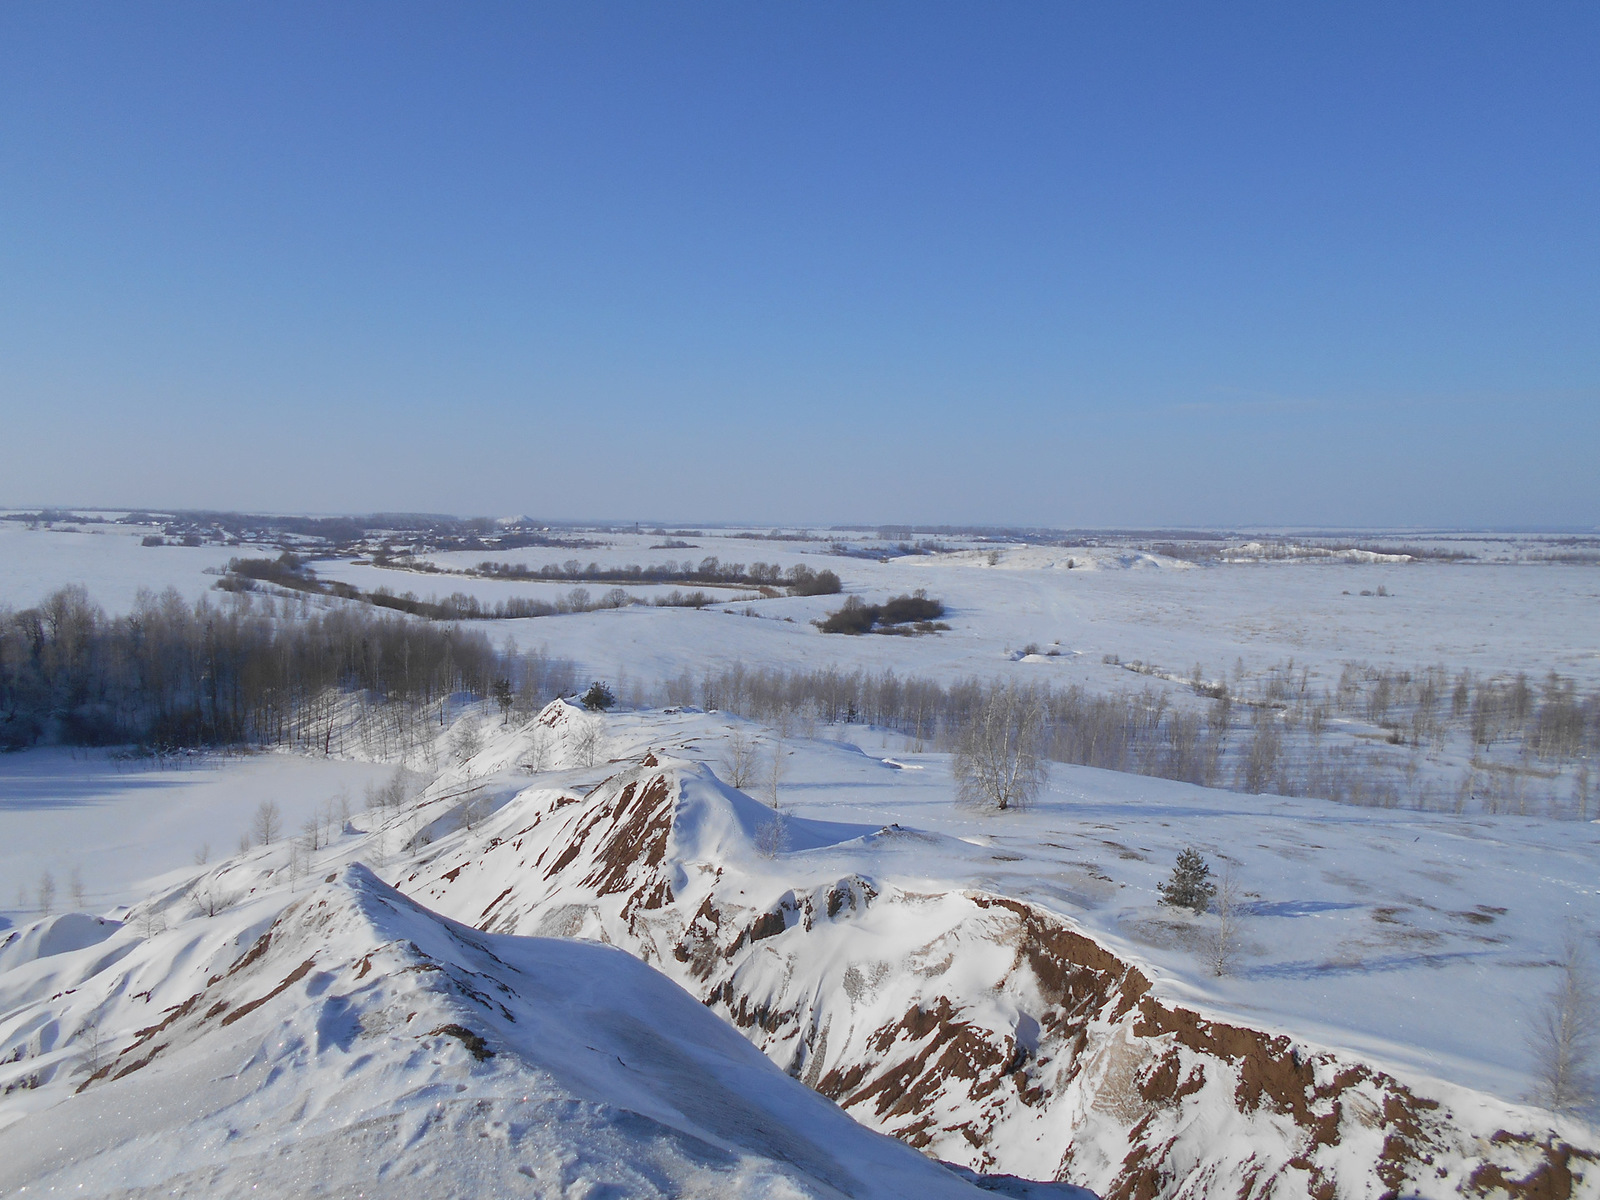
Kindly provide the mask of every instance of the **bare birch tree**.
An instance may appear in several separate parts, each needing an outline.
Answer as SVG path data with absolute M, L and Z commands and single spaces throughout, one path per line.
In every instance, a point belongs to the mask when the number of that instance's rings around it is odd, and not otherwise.
M 735 728 L 728 737 L 724 745 L 721 761 L 728 783 L 737 788 L 743 789 L 754 780 L 757 762 L 757 750 L 755 741 L 742 729 Z
M 774 742 L 771 747 L 771 754 L 765 765 L 764 777 L 769 805 L 775 811 L 779 810 L 780 785 L 787 772 L 786 752 L 780 742 Z
M 953 763 L 958 795 L 963 802 L 1004 811 L 1027 804 L 1041 788 L 1048 773 L 1041 753 L 1045 725 L 1043 705 L 1031 690 L 1021 690 L 1014 683 L 988 690 L 960 732 Z
M 1578 928 L 1569 926 L 1563 947 L 1556 984 L 1535 1020 L 1528 1039 L 1534 1060 L 1535 1100 L 1552 1111 L 1569 1115 L 1584 1112 L 1595 1104 L 1600 1087 L 1595 1068 L 1600 1052 L 1600 1011 L 1592 969 Z
M 275 801 L 268 799 L 261 802 L 254 815 L 251 831 L 256 842 L 263 846 L 270 845 L 279 835 L 281 828 L 281 816 L 279 807 Z
M 1238 959 L 1241 947 L 1241 934 L 1245 913 L 1242 903 L 1242 894 L 1232 865 L 1225 867 L 1217 883 L 1211 906 L 1218 921 L 1210 933 L 1207 946 L 1207 956 L 1214 975 L 1220 977 L 1230 974 Z
M 574 750 L 580 764 L 586 767 L 593 767 L 600 756 L 600 750 L 602 743 L 602 735 L 601 728 L 597 720 L 589 720 L 582 723 L 575 733 L 573 739 Z

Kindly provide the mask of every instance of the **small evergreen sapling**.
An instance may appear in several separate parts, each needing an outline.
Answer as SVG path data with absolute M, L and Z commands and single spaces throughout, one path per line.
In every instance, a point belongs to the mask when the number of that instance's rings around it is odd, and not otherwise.
M 1191 909 L 1197 916 L 1204 913 L 1216 892 L 1216 886 L 1209 881 L 1210 868 L 1199 852 L 1191 846 L 1180 853 L 1170 878 L 1157 886 L 1163 904 Z
M 609 710 L 615 704 L 615 698 L 610 688 L 603 682 L 595 681 L 581 700 L 585 708 L 592 712 Z

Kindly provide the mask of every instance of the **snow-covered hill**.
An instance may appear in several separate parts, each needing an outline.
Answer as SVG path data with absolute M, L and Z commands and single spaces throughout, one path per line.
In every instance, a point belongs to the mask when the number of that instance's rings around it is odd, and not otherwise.
M 1532 1114 L 1456 1087 L 1412 1083 L 1303 1040 L 1213 1019 L 1157 998 L 1146 975 L 1052 913 L 1027 902 L 927 877 L 941 837 L 895 826 L 878 829 L 789 820 L 790 852 L 771 860 L 757 850 L 772 813 L 699 766 L 651 754 L 583 797 L 562 791 L 529 792 L 476 832 L 476 838 L 419 866 L 400 886 L 427 903 L 486 929 L 589 937 L 623 946 L 676 977 L 741 1028 L 778 1063 L 871 1125 L 938 1156 L 980 1170 L 1073 1180 L 1106 1196 L 1271 1195 L 1449 1194 L 1504 1179 L 1597 1190 L 1594 1156 L 1575 1151 Z
M 1594 1131 L 1361 1051 L 1348 1013 L 1311 1021 L 1294 1007 L 1305 987 L 1263 979 L 1251 1006 L 1182 975 L 1177 955 L 1130 943 L 1119 917 L 1161 868 L 1134 845 L 1189 838 L 1208 810 L 1160 780 L 1164 802 L 1079 796 L 1080 809 L 1029 813 L 1003 830 L 951 815 L 942 759 L 879 761 L 846 744 L 790 742 L 783 817 L 712 772 L 729 725 L 708 713 L 641 713 L 602 719 L 557 701 L 526 727 L 485 731 L 475 754 L 444 769 L 413 805 L 360 812 L 307 858 L 279 843 L 188 873 L 111 919 L 74 915 L 23 925 L 0 941 L 0 1191 L 86 1195 L 379 1195 L 974 1195 L 967 1180 L 910 1149 L 986 1175 L 991 1188 L 1002 1174 L 1085 1186 L 1106 1197 L 1600 1196 Z M 1215 793 L 1217 833 L 1243 843 L 1263 820 L 1313 825 L 1328 870 L 1382 872 L 1359 839 L 1394 837 L 1390 827 L 1336 824 L 1271 801 Z M 1327 994 L 1346 1006 L 1382 995 L 1385 976 L 1356 972 Z M 1463 1007 L 1438 990 L 1423 996 L 1448 1026 Z M 1505 920 L 1530 953 L 1535 925 Z M 1509 876 L 1521 848 L 1508 843 L 1499 866 Z M 1330 909 L 1322 938 L 1349 915 Z M 1399 1020 L 1379 1004 L 1376 1028 Z
M 56 1102 L 0 1129 L 0 1192 L 76 1195 L 671 1196 L 961 1197 L 977 1190 L 903 1146 L 871 1133 L 783 1073 L 675 985 L 622 951 L 586 942 L 489 935 L 441 918 L 395 892 L 359 863 L 345 868 L 289 906 L 232 962 L 195 954 L 206 942 L 175 931 L 143 942 L 121 939 L 117 981 L 127 986 L 161 972 L 189 996 L 177 1005 L 150 1005 L 149 1024 L 84 1064 L 85 1033 L 72 1038 L 77 1053 L 31 1069 L 52 1076 Z M 141 1006 L 95 965 L 81 986 L 106 994 L 95 1010 L 104 1025 Z

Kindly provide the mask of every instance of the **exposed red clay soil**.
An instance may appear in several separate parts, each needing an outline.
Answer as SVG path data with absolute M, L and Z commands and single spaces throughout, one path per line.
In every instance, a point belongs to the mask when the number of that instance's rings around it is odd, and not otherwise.
M 853 919 L 874 903 L 903 903 L 856 876 L 760 910 L 740 894 L 712 892 L 677 916 L 668 860 L 678 785 L 665 771 L 592 792 L 543 877 L 564 887 L 567 904 L 620 895 L 629 939 L 618 943 L 651 961 L 664 952 L 681 967 L 678 978 L 762 1045 L 794 1047 L 791 1071 L 877 1128 L 951 1158 L 952 1135 L 963 1140 L 974 1170 L 1011 1169 L 991 1151 L 1000 1125 L 1021 1113 L 1045 1114 L 1058 1104 L 1076 1120 L 1098 1121 L 1093 1183 L 1081 1126 L 1049 1125 L 1059 1138 L 1056 1178 L 1093 1185 L 1109 1200 L 1155 1200 L 1374 1197 L 1449 1194 L 1529 1200 L 1568 1200 L 1600 1176 L 1600 1157 L 1543 1131 L 1469 1136 L 1445 1105 L 1356 1060 L 1160 1002 L 1144 974 L 1056 916 L 1015 898 L 959 892 L 972 911 L 962 930 L 1014 950 L 1010 968 L 981 995 L 942 994 L 934 983 L 912 1007 L 851 1043 L 828 1048 L 828 1029 L 851 1027 L 849 1002 L 839 989 L 808 985 L 776 1001 L 741 981 L 764 976 L 740 970 L 757 955 L 779 953 L 795 977 L 811 979 L 807 938 L 823 923 Z M 1194 1127 L 1250 1131 L 1250 1144 L 1265 1147 L 1234 1162 L 1225 1147 L 1195 1148 Z M 992 998 L 1002 991 L 1038 1029 L 1028 1036 L 994 1025 Z M 950 1097 L 959 1097 L 962 1120 L 947 1123 Z M 1106 1146 L 1120 1147 L 1105 1167 Z M 505 906 L 495 924 L 508 929 Z

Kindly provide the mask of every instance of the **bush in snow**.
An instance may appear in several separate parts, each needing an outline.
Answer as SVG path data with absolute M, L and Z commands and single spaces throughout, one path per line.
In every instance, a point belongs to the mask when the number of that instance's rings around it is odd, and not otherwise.
M 1215 885 L 1209 881 L 1210 867 L 1196 849 L 1189 847 L 1180 853 L 1172 873 L 1168 880 L 1156 886 L 1162 897 L 1161 903 L 1172 906 L 1187 908 L 1199 915 L 1206 910 L 1217 890 Z
M 880 610 L 875 606 L 869 606 L 858 596 L 849 596 L 841 608 L 829 614 L 817 626 L 825 633 L 862 634 L 870 631 L 877 621 Z
M 580 700 L 585 708 L 592 712 L 608 711 L 615 704 L 615 696 L 606 684 L 600 681 L 595 681 Z

